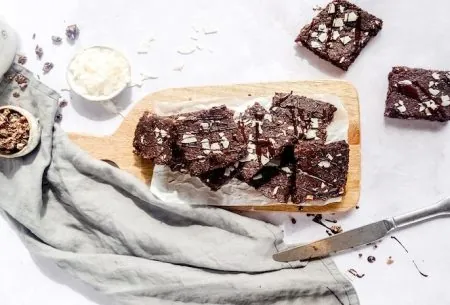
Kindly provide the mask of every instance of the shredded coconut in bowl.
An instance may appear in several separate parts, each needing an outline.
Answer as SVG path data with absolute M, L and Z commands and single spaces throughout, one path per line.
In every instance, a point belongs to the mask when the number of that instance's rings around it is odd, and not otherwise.
M 87 99 L 96 101 L 105 100 L 112 98 L 121 92 L 127 85 L 130 81 L 130 76 L 131 72 L 129 63 L 125 57 L 119 52 L 111 48 L 106 47 L 97 46 L 86 49 L 75 56 L 69 65 L 68 72 L 68 82 L 74 91 Z

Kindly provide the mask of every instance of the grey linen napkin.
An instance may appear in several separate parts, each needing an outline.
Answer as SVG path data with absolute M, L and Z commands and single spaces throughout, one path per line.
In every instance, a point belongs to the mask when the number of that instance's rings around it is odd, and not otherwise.
M 328 259 L 311 262 L 304 267 L 300 263 L 286 264 L 275 262 L 271 257 L 282 244 L 282 232 L 278 227 L 216 208 L 198 207 L 161 202 L 150 193 L 148 187 L 130 175 L 101 161 L 95 160 L 70 142 L 54 119 L 57 112 L 58 94 L 35 79 L 31 73 L 15 65 L 10 73 L 20 72 L 29 79 L 29 87 L 24 91 L 19 90 L 16 83 L 5 78 L 0 85 L 0 104 L 14 104 L 25 108 L 39 118 L 43 129 L 41 144 L 32 154 L 16 160 L 0 159 L 0 207 L 13 222 L 25 244 L 34 256 L 47 258 L 72 275 L 113 299 L 118 304 L 348 304 L 360 304 L 353 286 L 339 273 L 332 261 Z M 13 92 L 20 92 L 20 98 L 13 97 Z

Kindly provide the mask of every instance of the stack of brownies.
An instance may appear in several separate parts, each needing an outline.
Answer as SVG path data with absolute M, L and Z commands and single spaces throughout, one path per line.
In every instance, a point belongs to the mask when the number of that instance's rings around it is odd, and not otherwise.
M 236 114 L 225 106 L 216 107 L 206 110 L 164 117 L 145 112 L 141 118 L 136 129 L 134 141 L 135 154 L 156 164 L 169 166 L 172 170 L 197 177 L 213 190 L 217 190 L 234 178 L 238 179 L 254 187 L 267 197 L 277 202 L 291 202 L 298 204 L 314 200 L 324 200 L 341 196 L 344 192 L 348 171 L 349 145 L 344 141 L 325 144 L 328 125 L 332 122 L 336 108 L 331 104 L 288 93 L 275 93 L 271 107 L 267 109 L 256 103 L 240 114 Z

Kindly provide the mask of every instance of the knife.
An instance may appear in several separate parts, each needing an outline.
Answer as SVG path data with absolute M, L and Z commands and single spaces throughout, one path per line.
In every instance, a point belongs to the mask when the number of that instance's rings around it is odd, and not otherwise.
M 433 205 L 399 216 L 382 220 L 327 238 L 304 245 L 294 247 L 280 252 L 273 255 L 273 260 L 281 262 L 287 262 L 301 260 L 307 260 L 327 256 L 330 254 L 370 243 L 382 238 L 392 231 L 420 222 L 442 216 L 450 216 L 450 197 Z

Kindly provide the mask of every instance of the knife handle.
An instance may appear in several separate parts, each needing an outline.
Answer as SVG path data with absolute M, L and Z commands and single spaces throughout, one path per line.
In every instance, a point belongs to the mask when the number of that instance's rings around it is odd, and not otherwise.
M 433 205 L 404 214 L 393 218 L 393 222 L 396 228 L 401 228 L 427 220 L 437 217 L 446 216 L 450 216 L 450 198 L 447 198 Z

